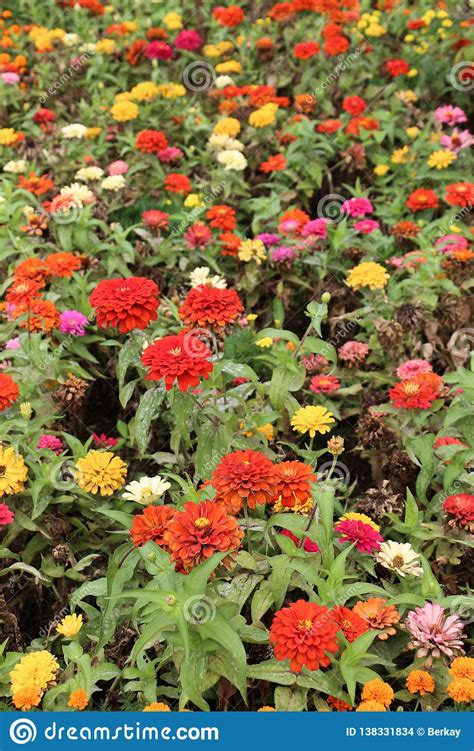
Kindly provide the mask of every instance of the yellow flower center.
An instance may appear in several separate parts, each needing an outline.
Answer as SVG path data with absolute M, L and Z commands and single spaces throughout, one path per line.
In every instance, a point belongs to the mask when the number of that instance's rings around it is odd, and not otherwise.
M 298 626 L 297 627 L 299 631 L 305 631 L 309 632 L 312 630 L 313 626 L 313 622 L 309 619 L 303 619 L 298 622 Z
M 205 517 L 200 517 L 196 519 L 194 523 L 197 528 L 201 529 L 206 527 L 210 525 L 210 523 L 211 523 L 209 519 Z
M 169 354 L 176 356 L 182 355 L 181 354 L 181 348 L 179 347 L 175 347 L 177 348 L 171 349 L 169 350 Z
M 420 387 L 421 386 L 417 383 L 412 381 L 405 383 L 403 387 L 404 390 L 407 395 L 413 395 L 417 393 Z
M 403 556 L 399 554 L 398 554 L 396 555 L 395 555 L 392 561 L 392 563 L 393 567 L 397 568 L 401 568 L 404 564 L 405 562 Z

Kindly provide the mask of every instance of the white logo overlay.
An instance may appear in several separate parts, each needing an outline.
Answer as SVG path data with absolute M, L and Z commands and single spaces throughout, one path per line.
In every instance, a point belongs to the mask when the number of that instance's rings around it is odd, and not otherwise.
M 14 744 L 23 745 L 32 742 L 36 739 L 37 731 L 35 724 L 30 720 L 25 718 L 23 719 L 18 719 L 11 724 L 9 731 L 10 738 Z

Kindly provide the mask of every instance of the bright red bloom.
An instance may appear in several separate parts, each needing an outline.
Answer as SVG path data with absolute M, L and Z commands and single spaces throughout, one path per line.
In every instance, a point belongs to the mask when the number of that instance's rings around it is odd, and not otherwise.
M 338 712 L 350 711 L 352 710 L 352 706 L 346 702 L 334 696 L 329 695 L 326 700 L 327 704 L 333 709 Z
M 337 391 L 341 387 L 341 383 L 335 376 L 331 375 L 316 375 L 311 379 L 310 384 L 310 390 L 316 393 L 324 393 L 328 394 Z
M 44 124 L 56 121 L 56 114 L 52 110 L 45 108 L 40 108 L 33 117 L 33 121 L 38 124 Z
M 312 553 L 316 553 L 320 552 L 318 545 L 308 538 L 305 538 L 303 548 L 305 552 Z M 279 531 L 279 533 L 292 540 L 298 548 L 301 539 L 288 530 L 284 529 Z
M 144 509 L 143 513 L 134 516 L 130 533 L 134 546 L 139 547 L 149 541 L 153 541 L 160 546 L 164 546 L 164 535 L 168 527 L 170 521 L 173 517 L 175 512 L 174 508 L 169 506 L 163 505 L 158 506 L 150 505 Z
M 433 190 L 421 188 L 412 192 L 406 201 L 405 205 L 413 211 L 418 211 L 426 209 L 434 209 L 438 208 L 439 204 L 438 198 Z
M 188 247 L 192 250 L 197 248 L 204 249 L 211 241 L 213 236 L 211 231 L 204 222 L 198 221 L 186 230 L 183 237 Z
M 33 299 L 27 304 L 23 303 L 15 308 L 13 312 L 13 318 L 24 317 L 20 323 L 20 327 L 31 332 L 37 332 L 48 333 L 60 326 L 60 314 L 53 302 L 49 300 Z
M 164 133 L 158 130 L 142 130 L 137 134 L 135 143 L 136 147 L 140 152 L 149 153 L 157 153 L 162 150 L 167 148 L 168 144 L 168 140 Z
M 283 21 L 287 20 L 293 16 L 295 12 L 294 4 L 289 2 L 278 2 L 268 11 L 267 16 L 273 20 L 277 21 Z
M 358 96 L 348 96 L 343 99 L 342 106 L 345 111 L 354 116 L 360 115 L 365 109 L 367 105 L 364 99 Z
M 348 608 L 343 606 L 337 606 L 332 609 L 332 614 L 335 620 L 343 632 L 346 639 L 351 643 L 362 634 L 369 630 L 369 626 L 359 615 Z
M 159 40 L 152 40 L 147 46 L 145 50 L 145 56 L 149 59 L 153 59 L 165 61 L 171 59 L 173 56 L 173 48 L 166 42 Z
M 334 620 L 331 613 L 326 607 L 320 606 L 315 603 L 299 600 L 276 612 L 270 630 L 270 641 L 274 646 L 274 652 L 277 660 L 290 659 L 290 669 L 296 673 L 300 673 L 304 665 L 310 670 L 317 670 L 321 667 L 327 667 L 330 663 L 330 658 L 327 653 L 335 654 L 339 647 L 336 637 L 339 626 Z
M 221 328 L 233 322 L 243 311 L 242 303 L 234 289 L 222 289 L 201 285 L 190 290 L 183 304 L 179 309 L 179 316 L 187 325 L 203 327 L 207 326 Z
M 412 378 L 401 381 L 391 388 L 389 393 L 391 402 L 398 408 L 411 409 L 429 409 L 438 396 L 438 392 L 429 384 L 421 381 L 417 378 Z
M 213 9 L 212 14 L 215 20 L 222 26 L 232 28 L 239 25 L 244 19 L 244 12 L 238 5 L 230 5 L 228 6 L 218 6 Z
M 358 136 L 360 135 L 360 129 L 362 128 L 367 131 L 373 131 L 379 129 L 379 123 L 378 119 L 361 116 L 352 118 L 348 124 L 345 129 L 345 133 Z
M 168 192 L 172 192 L 178 194 L 187 194 L 191 191 L 192 187 L 190 180 L 184 175 L 177 173 L 169 173 L 166 177 L 164 182 L 165 188 Z
M 341 35 L 335 35 L 327 38 L 324 44 L 324 53 L 328 56 L 335 56 L 339 54 L 343 53 L 350 47 L 350 43 L 348 39 Z
M 211 483 L 216 491 L 216 499 L 224 504 L 229 513 L 238 514 L 245 500 L 249 508 L 254 508 L 258 504 L 273 503 L 275 499 L 277 474 L 275 465 L 265 455 L 258 451 L 247 449 L 235 451 L 223 457 L 217 466 L 211 478 Z
M 458 525 L 467 528 L 469 531 L 474 532 L 474 495 L 470 494 L 462 493 L 452 495 L 445 499 L 443 506 L 445 512 L 453 517 L 449 523 L 453 526 Z
M 242 242 L 242 239 L 236 235 L 230 232 L 224 232 L 219 235 L 219 240 L 222 245 L 222 249 L 221 254 L 224 256 L 237 256 L 239 248 Z
M 276 486 L 275 495 L 273 502 L 277 500 L 286 508 L 293 508 L 296 504 L 303 505 L 312 497 L 311 492 L 311 483 L 316 482 L 317 478 L 313 471 L 311 466 L 299 461 L 287 461 L 279 463 L 275 466 L 276 474 Z
M 409 72 L 410 68 L 409 64 L 405 61 L 401 59 L 395 59 L 391 60 L 387 60 L 385 63 L 385 70 L 394 78 L 398 76 L 407 74 Z
M 47 256 L 44 263 L 48 276 L 65 278 L 72 277 L 73 272 L 79 270 L 81 267 L 81 261 L 76 255 L 66 252 L 58 252 Z
M 6 298 L 7 302 L 15 306 L 22 305 L 29 305 L 32 299 L 39 297 L 39 293 L 43 286 L 41 282 L 27 278 L 15 280 L 9 288 L 6 294 Z
M 120 333 L 126 333 L 137 328 L 143 330 L 150 322 L 157 319 L 157 309 L 159 305 L 158 296 L 158 288 L 154 281 L 141 277 L 131 277 L 127 279 L 118 279 L 104 280 L 97 285 L 90 297 L 90 304 L 96 310 L 97 322 L 102 329 L 110 326 L 119 328 Z
M 446 193 L 445 200 L 449 205 L 453 206 L 466 207 L 474 205 L 474 184 L 467 182 L 461 182 L 452 184 L 446 186 Z
M 198 386 L 201 378 L 207 380 L 213 369 L 213 364 L 207 359 L 211 356 L 211 352 L 197 334 L 190 331 L 168 336 L 154 342 L 146 348 L 142 356 L 142 364 L 149 369 L 145 380 L 157 381 L 164 377 L 166 389 L 170 391 L 176 379 L 180 391 L 186 391 L 191 387 Z
M 19 394 L 19 389 L 17 383 L 8 374 L 0 373 L 0 411 L 3 411 L 17 401 Z
M 342 124 L 340 120 L 336 119 L 326 119 L 317 125 L 317 131 L 320 133 L 326 133 L 330 134 L 335 132 L 340 129 Z
M 244 533 L 233 516 L 229 515 L 221 504 L 209 500 L 198 503 L 190 502 L 185 503 L 182 510 L 176 511 L 163 538 L 171 553 L 172 560 L 176 562 L 178 569 L 189 571 L 218 552 L 235 553 L 240 546 Z M 224 565 L 230 566 L 230 556 L 223 560 Z
M 278 155 L 271 156 L 268 160 L 261 163 L 259 167 L 259 170 L 265 173 L 285 170 L 287 163 L 285 157 L 281 154 L 276 154 Z
M 217 205 L 209 209 L 206 213 L 206 217 L 209 221 L 212 228 L 219 229 L 225 231 L 233 231 L 237 225 L 236 217 L 236 213 L 234 209 L 224 204 L 225 205 Z
M 155 229 L 168 229 L 169 225 L 169 214 L 160 210 L 150 209 L 151 210 L 144 211 L 141 216 L 143 222 L 149 227 Z
M 369 553 L 380 549 L 380 543 L 383 542 L 383 538 L 380 534 L 374 527 L 359 520 L 349 519 L 344 519 L 335 526 L 335 530 L 341 535 L 339 542 L 349 542 L 354 543 L 359 551 L 363 553 Z
M 10 508 L 6 504 L 0 503 L 0 526 L 5 525 L 12 523 L 14 519 L 14 515 Z
M 298 59 L 309 59 L 319 53 L 320 47 L 318 43 L 313 41 L 307 41 L 299 43 L 295 46 L 293 52 L 293 56 Z
M 446 446 L 457 445 L 461 446 L 465 448 L 469 447 L 459 439 L 451 436 L 439 436 L 435 441 L 432 448 L 436 451 L 438 448 Z

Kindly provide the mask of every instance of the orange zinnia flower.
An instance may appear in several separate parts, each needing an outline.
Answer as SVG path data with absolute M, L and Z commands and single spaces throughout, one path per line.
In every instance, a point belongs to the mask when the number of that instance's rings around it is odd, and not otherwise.
M 311 466 L 298 461 L 286 461 L 275 466 L 276 476 L 276 490 L 274 500 L 278 499 L 282 505 L 287 508 L 293 508 L 295 504 L 304 505 L 311 497 L 311 483 L 316 481 L 317 477 L 313 472 Z
M 223 289 L 201 285 L 190 290 L 183 304 L 179 309 L 179 317 L 187 324 L 192 326 L 221 328 L 233 322 L 243 311 L 243 307 L 235 289 Z
M 261 163 L 259 167 L 260 171 L 266 173 L 285 170 L 287 163 L 285 157 L 281 154 L 276 154 L 278 155 L 271 156 L 268 160 Z
M 100 281 L 90 296 L 90 304 L 96 311 L 98 327 L 104 328 L 111 326 L 118 328 L 121 333 L 127 333 L 134 329 L 145 329 L 150 322 L 157 320 L 157 310 L 159 305 L 158 294 L 158 288 L 153 280 L 142 277 L 130 277 L 126 279 L 113 279 Z
M 222 504 L 207 500 L 197 504 L 191 501 L 184 504 L 183 509 L 175 513 L 164 535 L 164 540 L 171 552 L 172 560 L 176 562 L 178 569 L 189 571 L 199 564 L 207 559 L 217 552 L 225 552 L 232 553 L 238 550 L 244 535 L 235 518 L 227 513 Z M 223 564 L 229 566 L 229 557 L 225 557 Z
M 76 255 L 66 252 L 58 252 L 47 256 L 44 262 L 47 275 L 65 278 L 72 276 L 73 272 L 81 268 L 81 261 Z
M 335 606 L 332 611 L 333 616 L 343 632 L 346 639 L 351 643 L 359 636 L 367 631 L 369 627 L 365 621 L 359 615 L 348 608 L 343 606 Z
M 391 636 L 395 636 L 396 630 L 392 626 L 400 621 L 400 615 L 394 605 L 386 605 L 386 599 L 382 598 L 370 598 L 364 602 L 358 602 L 353 608 L 353 612 L 360 616 L 368 625 L 369 629 L 382 631 L 377 637 L 382 640 L 386 640 Z
M 10 406 L 17 401 L 19 394 L 19 389 L 16 383 L 8 374 L 0 373 L 0 411 L 2 411 Z
M 75 709 L 82 710 L 86 709 L 89 702 L 89 698 L 86 693 L 83 689 L 79 689 L 71 692 L 68 702 L 68 706 Z
M 276 612 L 270 630 L 270 641 L 274 646 L 274 652 L 277 660 L 290 659 L 290 667 L 293 672 L 299 673 L 304 665 L 310 670 L 316 670 L 322 667 L 327 667 L 330 663 L 330 658 L 327 653 L 335 654 L 339 647 L 336 637 L 339 626 L 332 618 L 330 611 L 326 608 L 315 603 L 299 600 Z
M 32 300 L 39 297 L 39 293 L 43 285 L 39 282 L 28 278 L 15 280 L 8 290 L 6 296 L 7 302 L 15 306 L 24 304 L 29 305 Z
M 170 521 L 175 513 L 175 509 L 169 506 L 163 505 L 158 506 L 148 505 L 142 513 L 134 516 L 130 533 L 133 543 L 137 548 L 149 541 L 153 541 L 160 546 L 164 546 L 164 535 Z
M 34 299 L 26 304 L 18 305 L 13 312 L 13 319 L 23 316 L 23 320 L 19 323 L 20 327 L 33 332 L 38 332 L 49 333 L 60 325 L 60 314 L 53 302 L 49 300 Z
M 277 477 L 276 468 L 270 460 L 260 452 L 248 449 L 233 452 L 223 457 L 217 466 L 211 479 L 211 483 L 216 490 L 216 499 L 222 502 L 228 511 L 235 514 L 239 512 L 245 499 L 249 508 L 253 508 L 257 505 L 276 501 L 275 497 Z
M 413 670 L 408 674 L 406 681 L 406 687 L 411 694 L 419 693 L 422 697 L 427 693 L 433 693 L 435 687 L 435 683 L 432 677 L 428 672 L 421 670 Z
M 35 257 L 26 259 L 19 263 L 14 272 L 15 279 L 31 279 L 37 281 L 43 285 L 45 280 L 46 273 L 46 269 L 44 261 Z

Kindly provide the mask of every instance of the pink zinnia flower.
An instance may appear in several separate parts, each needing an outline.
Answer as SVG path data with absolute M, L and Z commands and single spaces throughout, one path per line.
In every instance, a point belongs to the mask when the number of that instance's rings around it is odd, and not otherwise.
M 367 344 L 355 340 L 351 340 L 342 345 L 338 350 L 338 354 L 339 358 L 347 363 L 349 367 L 363 363 L 369 353 L 369 348 Z
M 165 163 L 170 163 L 175 162 L 182 158 L 183 152 L 180 148 L 171 146 L 169 146 L 164 149 L 162 149 L 156 152 L 160 162 Z
M 290 263 L 294 260 L 297 254 L 293 248 L 286 246 L 282 245 L 272 250 L 270 257 L 273 262 L 280 263 L 286 262 Z
M 474 139 L 468 130 L 460 131 L 455 128 L 450 135 L 443 134 L 440 140 L 440 144 L 454 153 L 458 153 L 462 149 L 470 147 L 474 143 Z
M 184 234 L 184 239 L 188 247 L 192 250 L 199 248 L 203 249 L 212 241 L 212 233 L 208 226 L 202 222 L 197 222 L 189 228 Z
M 353 218 L 361 216 L 362 217 L 374 211 L 374 208 L 372 204 L 367 198 L 360 197 L 358 198 L 352 198 L 345 201 L 344 202 L 341 207 L 341 211 L 348 214 Z
M 322 239 L 326 239 L 328 232 L 327 227 L 330 223 L 329 219 L 320 218 L 313 220 L 309 221 L 303 228 L 301 232 L 301 236 L 305 238 L 310 236 L 314 236 Z
M 107 170 L 108 175 L 113 176 L 119 175 L 123 175 L 127 173 L 129 168 L 126 162 L 122 160 L 117 160 L 108 165 Z
M 306 553 L 316 553 L 321 552 L 317 544 L 308 538 L 305 538 L 303 547 Z M 300 544 L 300 539 L 289 530 L 284 529 L 279 531 L 279 533 L 291 539 L 298 548 L 299 542 Z
M 93 443 L 99 448 L 103 448 L 114 447 L 118 443 L 118 439 L 111 436 L 107 436 L 105 433 L 99 434 L 93 433 L 92 435 Z
M 193 30 L 186 30 L 182 29 L 178 34 L 174 42 L 174 45 L 177 49 L 181 49 L 191 51 L 196 51 L 202 46 L 203 40 L 201 36 L 197 31 Z
M 0 503 L 0 526 L 5 525 L 12 523 L 14 519 L 14 515 L 10 508 L 6 504 Z
M 377 221 L 369 219 L 364 219 L 366 220 L 361 220 L 355 223 L 353 229 L 364 234 L 370 234 L 374 231 L 380 228 L 380 224 Z
M 2 73 L 2 78 L 3 82 L 7 85 L 13 85 L 17 84 L 20 80 L 20 78 L 18 74 L 14 72 L 10 71 L 6 71 Z
M 15 337 L 8 340 L 5 345 L 5 349 L 12 350 L 20 349 L 21 348 L 20 339 L 19 337 Z
M 369 554 L 380 549 L 380 543 L 383 542 L 383 538 L 380 534 L 374 527 L 359 520 L 350 519 L 346 519 L 336 525 L 335 529 L 341 536 L 339 542 L 349 542 L 354 543 L 357 548 L 360 552 Z
M 78 311 L 74 310 L 69 310 L 61 313 L 60 318 L 60 331 L 75 336 L 85 336 L 85 328 L 88 322 L 88 318 Z
M 169 225 L 169 214 L 159 210 L 152 209 L 142 212 L 141 217 L 142 221 L 149 227 L 155 229 L 167 229 Z
M 444 608 L 437 604 L 428 602 L 422 607 L 418 607 L 408 613 L 405 623 L 406 628 L 412 638 L 408 645 L 409 649 L 416 649 L 416 657 L 427 657 L 429 664 L 434 660 L 444 656 L 451 660 L 456 656 L 464 654 L 463 645 L 463 624 L 457 614 L 447 616 Z
M 434 113 L 434 116 L 437 121 L 442 124 L 446 124 L 453 126 L 459 123 L 467 122 L 467 117 L 464 111 L 459 107 L 454 107 L 450 105 L 446 105 L 437 108 Z
M 270 233 L 261 233 L 255 237 L 260 240 L 264 243 L 265 246 L 277 245 L 281 239 L 278 235 Z
M 173 51 L 171 46 L 167 43 L 163 41 L 159 40 L 153 40 L 146 48 L 145 52 L 145 56 L 150 59 L 155 59 L 165 61 L 171 59 L 173 55 Z
M 48 449 L 52 451 L 58 455 L 64 450 L 65 446 L 64 442 L 60 439 L 53 435 L 43 434 L 40 438 L 36 447 L 36 448 L 41 449 Z
M 323 393 L 328 394 L 332 393 L 336 391 L 341 387 L 341 383 L 335 376 L 331 375 L 315 375 L 311 380 L 309 389 L 315 393 Z
M 425 373 L 432 372 L 432 366 L 428 361 L 421 359 L 414 359 L 408 360 L 400 364 L 396 371 L 397 376 L 402 380 L 406 380 L 411 379 L 420 373 Z
M 441 237 L 435 241 L 435 246 L 441 250 L 441 252 L 448 254 L 456 249 L 465 249 L 469 247 L 469 243 L 467 239 L 462 236 L 454 234 L 448 234 Z

